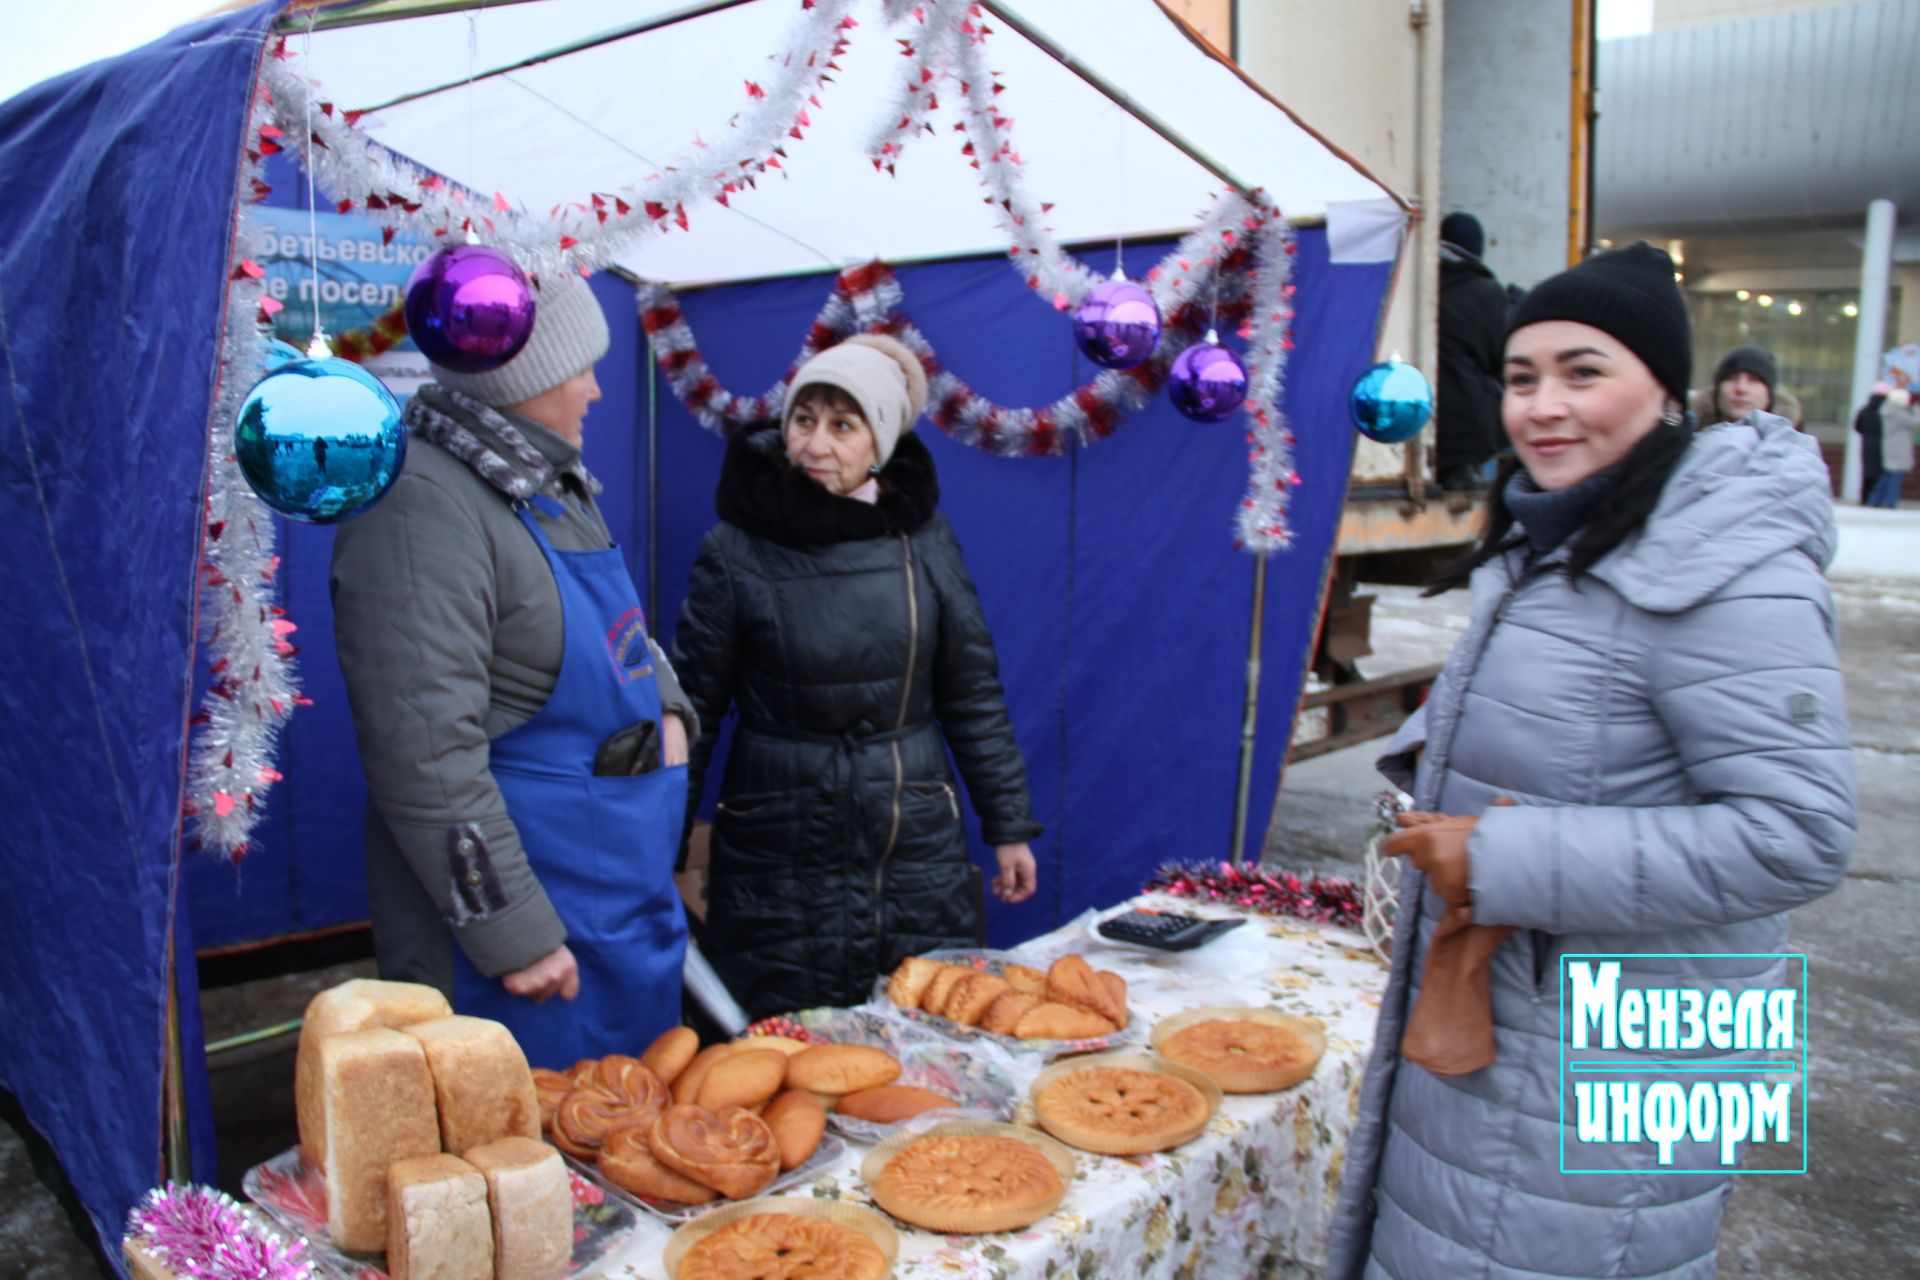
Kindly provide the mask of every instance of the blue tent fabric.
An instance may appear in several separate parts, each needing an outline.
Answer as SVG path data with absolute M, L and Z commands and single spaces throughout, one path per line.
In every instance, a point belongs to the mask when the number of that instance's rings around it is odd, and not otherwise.
M 993 630 L 1037 816 L 1049 829 L 1036 846 L 1042 889 L 1027 905 L 990 908 L 990 940 L 1006 945 L 1136 892 L 1161 862 L 1230 854 L 1255 559 L 1232 546 L 1232 518 L 1246 486 L 1246 434 L 1238 420 L 1206 427 L 1186 420 L 1160 396 L 1105 440 L 1057 458 L 996 458 L 921 427 L 941 472 L 942 508 L 954 523 Z M 1390 264 L 1331 265 L 1321 228 L 1299 235 L 1295 331 L 1284 404 L 1298 439 L 1293 548 L 1269 560 L 1254 773 L 1245 856 L 1258 857 L 1310 652 L 1351 458 L 1353 431 L 1344 403 L 1351 384 L 1369 364 Z M 1091 376 L 1059 316 L 996 257 L 900 268 L 905 310 L 949 368 L 983 395 L 1006 404 L 1045 405 Z M 832 285 L 825 276 L 687 291 L 679 302 L 710 366 L 728 389 L 755 394 L 782 374 Z M 670 635 L 700 535 L 714 522 L 712 496 L 724 445 L 667 393 L 654 420 L 660 454 L 660 627 Z M 1127 250 L 1128 274 L 1140 279 L 1167 246 L 1142 244 Z M 992 861 L 972 829 L 975 859 Z M 709 804 L 721 773 L 709 771 Z
M 189 26 L 136 52 L 53 80 L 0 106 L 0 314 L 4 314 L 6 394 L 0 400 L 0 516 L 8 553 L 0 557 L 0 769 L 8 819 L 6 892 L 0 895 L 0 949 L 10 981 L 0 985 L 0 1079 L 55 1151 L 112 1256 L 128 1209 L 159 1176 L 167 965 L 191 676 L 207 418 L 212 399 L 237 167 L 262 34 L 275 5 Z M 211 1175 L 211 1141 L 204 1141 L 197 1171 Z

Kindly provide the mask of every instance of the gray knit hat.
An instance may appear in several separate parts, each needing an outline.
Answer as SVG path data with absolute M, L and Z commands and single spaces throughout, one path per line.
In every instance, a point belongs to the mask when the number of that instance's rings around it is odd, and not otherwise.
M 808 385 L 824 384 L 846 392 L 856 402 L 874 434 L 878 464 L 884 466 L 889 460 L 902 433 L 911 429 L 923 409 L 927 394 L 927 377 L 918 357 L 899 340 L 880 334 L 858 334 L 813 357 L 799 368 L 787 389 L 782 409 L 782 423 L 790 416 L 797 394 Z
M 563 383 L 595 365 L 611 346 L 609 330 L 601 308 L 584 279 L 570 270 L 544 277 L 535 291 L 536 309 L 533 330 L 525 346 L 506 364 L 480 373 L 463 373 L 432 364 L 434 377 L 439 383 L 496 408 L 519 404 Z

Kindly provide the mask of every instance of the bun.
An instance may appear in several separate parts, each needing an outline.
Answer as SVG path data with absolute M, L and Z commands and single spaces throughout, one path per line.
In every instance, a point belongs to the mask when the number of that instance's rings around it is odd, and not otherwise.
M 770 1212 L 751 1214 L 720 1227 L 694 1244 L 680 1261 L 677 1280 L 881 1280 L 891 1265 L 879 1246 L 860 1231 L 831 1220 L 792 1213 Z
M 379 1028 L 329 1035 L 319 1041 L 316 1068 L 325 1131 L 328 1234 L 342 1249 L 359 1252 L 379 1251 L 387 1242 L 387 1169 L 397 1160 L 440 1153 L 440 1138 L 432 1079 L 420 1042 L 399 1031 Z
M 970 968 L 952 965 L 943 965 L 930 981 L 923 993 L 920 1008 L 928 1013 L 943 1014 L 951 993 L 960 981 L 976 972 Z
M 886 993 L 896 1006 L 904 1008 L 919 1008 L 927 988 L 942 966 L 938 962 L 920 957 L 909 957 L 901 962 L 889 980 Z
M 1011 987 L 1002 977 L 979 971 L 964 977 L 950 992 L 944 1015 L 958 1023 L 969 1026 L 978 1024 L 987 1011 L 998 997 L 1011 991 Z
M 763 1103 L 779 1091 L 787 1073 L 789 1058 L 776 1049 L 742 1048 L 715 1063 L 702 1080 L 697 1094 L 696 1105 L 712 1110 L 725 1106 L 753 1107 Z
M 1018 1138 L 944 1134 L 915 1140 L 893 1157 L 877 1175 L 870 1190 L 876 1203 L 895 1217 L 932 1231 L 965 1233 L 1014 1230 L 1034 1223 L 1057 1207 L 1065 1189 L 1056 1167 L 1033 1145 Z
M 295 1096 L 301 1161 L 316 1169 L 324 1168 L 326 1156 L 325 1130 L 316 1060 L 319 1041 L 328 1035 L 374 1028 L 396 1028 L 453 1013 L 445 995 L 432 986 L 372 979 L 352 979 L 316 994 L 309 1002 L 302 1019 L 295 1066 Z
M 771 1183 L 779 1172 L 781 1152 L 767 1123 L 759 1117 L 739 1107 L 726 1107 L 716 1113 L 696 1106 L 674 1105 L 654 1121 L 649 1137 L 653 1157 L 670 1170 L 715 1189 L 732 1200 L 754 1195 Z
M 690 1105 L 695 1104 L 701 1084 L 716 1062 L 738 1050 L 735 1044 L 721 1043 L 702 1048 L 672 1082 L 671 1093 L 673 1103 Z
M 1067 1004 L 1095 1013 L 1117 1028 L 1126 1014 L 1124 995 L 1116 1000 L 1113 991 L 1103 983 L 1083 958 L 1073 953 L 1061 957 L 1049 968 L 1046 985 L 1046 994 L 1049 1001 Z
M 1010 990 L 995 999 L 980 1024 L 988 1032 L 1005 1036 L 1014 1036 L 1020 1018 L 1043 1002 L 1041 996 Z
M 956 1108 L 960 1105 L 956 1100 L 933 1091 L 909 1085 L 887 1085 L 855 1092 L 840 1098 L 833 1109 L 839 1113 L 878 1124 L 894 1124 L 931 1110 Z
M 889 1083 L 899 1076 L 902 1066 L 893 1056 L 880 1049 L 859 1045 L 828 1044 L 814 1047 L 788 1060 L 786 1080 L 790 1086 L 828 1095 L 843 1095 Z
M 457 1155 L 499 1138 L 513 1136 L 537 1139 L 541 1131 L 539 1099 L 524 1055 L 509 1029 L 497 1021 L 456 1015 L 413 1024 L 404 1030 L 421 1044 L 435 1087 L 442 1148 Z
M 543 1068 L 533 1068 L 530 1072 L 540 1112 L 540 1122 L 543 1133 L 551 1129 L 554 1115 L 561 1102 L 576 1086 L 571 1077 L 564 1073 Z
M 1072 1005 L 1052 1002 L 1043 1002 L 1022 1015 L 1016 1025 L 1014 1033 L 1018 1038 L 1061 1039 L 1090 1039 L 1112 1034 L 1116 1029 L 1112 1023 L 1092 1012 Z
M 544 1143 L 523 1137 L 508 1137 L 473 1149 L 466 1158 L 485 1176 L 493 1225 L 494 1280 L 549 1280 L 563 1273 L 570 1259 L 573 1240 L 572 1194 L 568 1175 L 558 1152 Z
M 485 1177 L 470 1164 L 451 1154 L 411 1157 L 392 1163 L 387 1172 L 387 1218 L 386 1267 L 390 1280 L 490 1280 L 493 1274 L 493 1240 Z
M 1115 1067 L 1094 1067 L 1060 1076 L 1041 1089 L 1034 1100 L 1036 1114 L 1047 1131 L 1076 1147 L 1104 1154 L 1138 1154 L 1166 1149 L 1194 1137 L 1209 1118 L 1210 1108 L 1205 1096 L 1191 1083 L 1170 1074 Z
M 1000 974 L 1016 992 L 1035 995 L 1044 995 L 1046 978 L 1044 973 L 1028 966 L 1017 964 L 1007 964 Z
M 732 1042 L 732 1047 L 739 1049 L 774 1049 L 790 1057 L 815 1046 L 810 1042 L 780 1035 L 749 1035 Z
M 669 1029 L 657 1038 L 640 1056 L 640 1061 L 658 1076 L 662 1082 L 670 1085 L 692 1060 L 699 1050 L 699 1037 L 691 1028 L 680 1026 Z
M 610 1135 L 601 1150 L 598 1168 L 614 1184 L 631 1193 L 657 1200 L 685 1204 L 704 1204 L 713 1200 L 716 1194 L 711 1188 L 683 1177 L 662 1165 L 652 1154 L 648 1128 L 636 1126 L 620 1130 Z
M 623 1128 L 649 1126 L 668 1103 L 664 1088 L 645 1099 L 637 1099 L 596 1085 L 576 1089 L 563 1100 L 556 1112 L 551 1132 L 555 1144 L 568 1154 L 589 1163 L 596 1161 L 600 1150 L 609 1136 Z
M 804 1090 L 788 1089 L 768 1103 L 761 1116 L 772 1132 L 780 1151 L 780 1166 L 783 1172 L 796 1168 L 812 1156 L 823 1137 L 827 1118 L 825 1108 L 814 1095 Z
M 611 1055 L 602 1059 L 585 1087 L 597 1087 L 624 1097 L 638 1106 L 656 1111 L 669 1104 L 670 1092 L 666 1084 L 638 1059 L 623 1055 Z

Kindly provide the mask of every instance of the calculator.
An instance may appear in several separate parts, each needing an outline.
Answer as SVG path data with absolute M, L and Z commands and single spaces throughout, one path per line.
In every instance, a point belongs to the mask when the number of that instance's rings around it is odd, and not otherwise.
M 1140 910 L 1133 910 L 1100 922 L 1095 929 L 1105 939 L 1170 951 L 1181 951 L 1194 948 L 1243 923 L 1242 919 L 1210 920 L 1176 913 Z

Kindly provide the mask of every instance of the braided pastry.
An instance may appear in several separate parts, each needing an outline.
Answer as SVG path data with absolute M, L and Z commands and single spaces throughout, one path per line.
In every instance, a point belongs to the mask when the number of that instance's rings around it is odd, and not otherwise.
M 608 1136 L 622 1128 L 650 1126 L 662 1109 L 661 1100 L 642 1101 L 596 1085 L 576 1089 L 564 1098 L 556 1111 L 551 1133 L 553 1142 L 568 1154 L 587 1162 L 595 1161 Z
M 713 1188 L 732 1200 L 754 1195 L 771 1183 L 779 1172 L 782 1152 L 769 1126 L 759 1116 L 733 1105 L 712 1111 L 697 1106 L 676 1104 L 667 1108 L 654 1120 L 649 1136 L 653 1157 L 675 1173 Z
M 703 1204 L 713 1200 L 716 1194 L 711 1188 L 683 1177 L 662 1165 L 652 1154 L 648 1126 L 635 1126 L 618 1130 L 608 1136 L 600 1152 L 598 1167 L 608 1180 L 631 1193 L 657 1200 L 685 1204 Z

